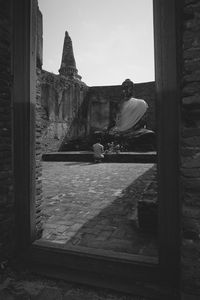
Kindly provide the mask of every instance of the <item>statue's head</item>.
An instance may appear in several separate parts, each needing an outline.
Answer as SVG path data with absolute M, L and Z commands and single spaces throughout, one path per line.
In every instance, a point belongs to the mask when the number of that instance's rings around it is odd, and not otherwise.
M 122 84 L 122 91 L 125 97 L 131 97 L 133 94 L 134 87 L 134 83 L 129 79 L 126 79 Z

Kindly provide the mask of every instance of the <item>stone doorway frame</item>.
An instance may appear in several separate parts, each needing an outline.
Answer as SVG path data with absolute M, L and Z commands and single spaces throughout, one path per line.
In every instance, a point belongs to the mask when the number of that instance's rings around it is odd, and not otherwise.
M 178 0 L 153 0 L 154 8 L 155 54 L 155 64 L 157 103 L 158 145 L 158 186 L 159 208 L 159 257 L 157 261 L 136 256 L 131 259 L 125 256 L 113 255 L 103 255 L 94 251 L 81 252 L 51 247 L 47 244 L 41 244 L 35 240 L 35 125 L 36 69 L 36 45 L 35 41 L 36 25 L 36 12 L 37 4 L 35 0 L 22 0 L 18 2 L 12 0 L 13 10 L 13 68 L 14 80 L 13 93 L 14 115 L 14 155 L 13 159 L 15 175 L 15 198 L 17 217 L 17 237 L 18 255 L 29 263 L 31 267 L 42 273 L 76 282 L 119 290 L 145 296 L 153 296 L 157 299 L 178 299 L 180 280 L 180 196 L 179 175 L 179 134 L 180 84 L 178 79 L 180 74 L 180 64 L 179 51 L 181 47 L 181 39 L 179 35 L 179 28 L 182 3 Z

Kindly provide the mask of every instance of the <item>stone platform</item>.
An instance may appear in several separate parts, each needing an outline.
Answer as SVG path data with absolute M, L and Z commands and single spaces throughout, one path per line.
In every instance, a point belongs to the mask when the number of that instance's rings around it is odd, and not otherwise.
M 157 153 L 154 151 L 150 152 L 121 152 L 118 154 L 105 154 L 103 161 L 104 162 L 109 162 L 128 163 L 126 162 L 135 163 L 156 163 L 157 159 Z M 42 160 L 45 161 L 68 161 L 85 162 L 89 162 L 93 161 L 93 152 L 91 151 L 72 151 L 68 152 L 58 152 L 46 153 L 42 155 Z

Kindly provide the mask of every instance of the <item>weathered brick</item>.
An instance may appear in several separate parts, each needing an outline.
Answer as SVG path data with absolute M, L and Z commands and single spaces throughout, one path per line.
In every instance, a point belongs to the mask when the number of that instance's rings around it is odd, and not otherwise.
M 184 161 L 183 160 L 182 167 L 187 168 L 199 168 L 200 166 L 200 154 L 198 153 L 196 154 L 192 157 L 188 158 L 188 159 Z
M 182 142 L 184 146 L 188 146 L 197 147 L 200 145 L 200 136 L 193 136 L 191 137 L 183 138 Z
M 200 49 L 196 49 L 194 48 L 192 49 L 188 49 L 184 51 L 183 56 L 184 59 L 194 59 L 195 57 L 199 58 L 200 56 Z
M 200 193 L 188 191 L 185 191 L 184 196 L 184 203 L 189 206 L 194 207 L 195 207 L 199 208 L 200 206 Z
M 181 172 L 183 176 L 190 178 L 200 178 L 200 164 L 199 167 L 196 167 L 196 164 L 194 168 L 182 168 Z
M 184 23 L 183 40 L 183 47 L 186 51 L 183 51 L 183 74 L 182 78 L 184 82 L 182 104 L 185 110 L 182 110 L 182 119 L 188 127 L 182 129 L 181 148 L 181 170 L 183 191 L 182 192 L 183 202 L 186 206 L 183 207 L 183 237 L 190 240 L 190 243 L 183 240 L 182 253 L 182 284 L 184 285 L 184 289 L 200 289 L 200 266 L 197 262 L 199 255 L 199 243 L 198 239 L 199 231 L 200 187 L 200 142 L 199 135 L 200 137 L 198 117 L 199 118 L 198 108 L 200 100 L 199 78 L 200 58 L 200 49 L 199 45 L 200 41 L 199 37 L 200 23 L 200 16 L 199 12 L 200 4 L 198 0 L 185 0 L 184 14 L 183 25 Z
M 188 74 L 183 77 L 183 81 L 186 82 L 190 82 L 188 83 L 192 82 L 196 82 L 200 81 L 200 71 L 198 70 L 190 74 Z

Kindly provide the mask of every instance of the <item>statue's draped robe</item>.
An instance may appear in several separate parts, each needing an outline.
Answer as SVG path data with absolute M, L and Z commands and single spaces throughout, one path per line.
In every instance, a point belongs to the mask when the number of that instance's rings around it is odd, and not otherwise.
M 145 114 L 148 108 L 148 105 L 144 100 L 140 99 L 132 98 L 127 101 L 124 101 L 121 108 L 119 113 L 117 114 L 116 123 L 114 129 L 115 130 L 116 130 L 120 133 L 125 132 L 129 130 L 135 126 L 141 119 Z

